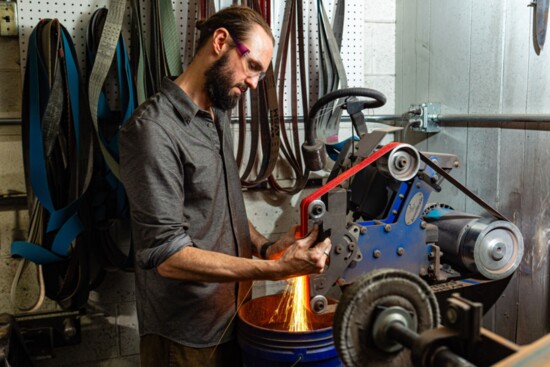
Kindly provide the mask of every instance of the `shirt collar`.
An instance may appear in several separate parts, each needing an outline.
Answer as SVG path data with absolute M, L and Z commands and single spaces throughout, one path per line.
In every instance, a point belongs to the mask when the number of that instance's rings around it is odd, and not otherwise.
M 161 85 L 160 92 L 166 95 L 169 101 L 171 102 L 178 113 L 184 121 L 189 121 L 193 119 L 201 110 L 191 99 L 183 90 L 180 86 L 173 82 L 173 78 L 167 77 L 162 80 Z

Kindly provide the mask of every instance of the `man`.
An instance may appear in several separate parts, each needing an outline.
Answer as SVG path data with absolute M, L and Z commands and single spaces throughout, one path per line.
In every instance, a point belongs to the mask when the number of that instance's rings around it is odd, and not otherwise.
M 138 108 L 131 119 L 122 129 L 120 139 L 120 156 L 121 178 L 127 191 L 131 209 L 133 233 L 136 250 L 136 297 L 140 334 L 140 351 L 142 366 L 238 366 L 239 351 L 235 342 L 231 323 L 239 300 L 246 297 L 247 287 L 236 287 L 239 281 L 277 279 L 322 272 L 331 243 L 328 239 L 316 245 L 317 231 L 298 241 L 294 236 L 295 227 L 275 243 L 268 242 L 247 220 L 235 161 L 233 155 L 229 122 L 224 112 L 234 107 L 247 88 L 255 88 L 272 59 L 274 40 L 269 27 L 259 14 L 246 7 L 235 6 L 222 10 L 203 22 L 196 55 L 186 71 L 173 81 L 166 78 L 159 93 Z M 266 260 L 251 259 L 251 254 Z

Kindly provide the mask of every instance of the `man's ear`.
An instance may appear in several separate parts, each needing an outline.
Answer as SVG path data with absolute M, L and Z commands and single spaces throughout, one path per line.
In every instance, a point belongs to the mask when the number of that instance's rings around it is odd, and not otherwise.
M 213 50 L 217 55 L 221 54 L 224 47 L 228 42 L 230 38 L 229 31 L 225 28 L 222 27 L 217 29 L 213 32 L 212 40 L 213 46 Z

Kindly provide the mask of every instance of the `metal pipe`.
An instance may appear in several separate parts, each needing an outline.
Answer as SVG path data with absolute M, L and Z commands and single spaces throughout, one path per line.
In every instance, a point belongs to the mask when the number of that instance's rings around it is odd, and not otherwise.
M 11 195 L 10 193 L 5 195 L 0 195 L 0 211 L 7 210 L 11 210 L 17 208 L 27 208 L 27 196 L 24 194 Z
M 550 115 L 534 114 L 459 114 L 436 114 L 428 116 L 435 122 L 550 122 Z
M 432 121 L 437 123 L 442 122 L 550 122 L 550 115 L 534 114 L 454 114 L 435 114 L 428 116 Z M 419 116 L 413 115 L 404 118 L 403 115 L 365 115 L 365 121 L 372 122 L 407 120 L 411 118 L 419 118 Z
M 21 125 L 21 119 L 19 118 L 0 118 L 0 126 L 4 125 L 8 126 L 15 125 Z
M 399 121 L 408 118 L 404 118 L 403 115 L 365 115 L 364 117 L 365 121 L 370 122 L 393 121 Z

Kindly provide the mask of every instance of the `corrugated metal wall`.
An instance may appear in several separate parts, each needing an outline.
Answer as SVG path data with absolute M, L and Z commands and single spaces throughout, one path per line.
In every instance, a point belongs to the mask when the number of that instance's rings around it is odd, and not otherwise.
M 397 0 L 396 69 L 396 113 L 406 112 L 410 104 L 425 102 L 442 102 L 442 114 L 497 114 L 501 113 L 528 114 L 550 114 L 550 49 L 542 50 L 541 55 L 536 54 L 533 45 L 533 11 L 528 1 L 508 0 Z M 453 175 L 515 222 L 519 227 L 525 239 L 525 253 L 521 266 L 496 304 L 485 317 L 484 324 L 501 335 L 522 344 L 530 342 L 547 333 L 550 329 L 548 278 L 549 274 L 548 249 L 550 240 L 550 123 L 484 123 L 472 121 L 463 123 L 446 123 L 439 134 L 407 134 L 408 140 L 424 150 L 454 153 L 459 156 L 463 164 Z M 435 199 L 451 204 L 457 209 L 476 211 L 475 204 L 457 192 L 445 188 Z

